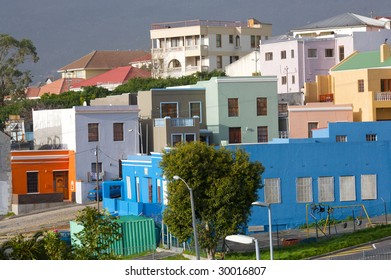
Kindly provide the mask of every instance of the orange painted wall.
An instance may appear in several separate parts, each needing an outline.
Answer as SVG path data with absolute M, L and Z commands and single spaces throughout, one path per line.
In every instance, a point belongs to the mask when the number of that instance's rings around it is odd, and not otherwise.
M 38 172 L 38 193 L 54 193 L 54 171 L 68 171 L 68 200 L 72 200 L 72 182 L 75 187 L 75 156 L 73 151 L 65 150 L 27 150 L 25 151 L 11 151 L 11 158 L 12 180 L 12 194 L 27 194 L 27 172 L 32 171 Z

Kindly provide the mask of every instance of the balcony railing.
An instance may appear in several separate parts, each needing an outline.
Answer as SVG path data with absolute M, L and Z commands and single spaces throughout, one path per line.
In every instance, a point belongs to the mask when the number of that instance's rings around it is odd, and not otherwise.
M 229 27 L 247 27 L 247 23 L 246 22 L 234 21 L 226 21 L 206 20 L 190 20 L 186 21 L 170 22 L 160 23 L 156 23 L 151 25 L 151 30 L 161 29 L 174 28 L 184 27 L 197 26 L 208 26 Z
M 165 127 L 166 125 L 166 120 L 168 119 L 169 121 L 169 125 L 172 127 L 190 127 L 194 126 L 194 118 L 174 118 L 172 119 L 168 117 L 168 118 L 162 118 L 154 119 L 154 126 L 157 127 Z
M 379 92 L 375 94 L 375 101 L 391 101 L 391 92 Z

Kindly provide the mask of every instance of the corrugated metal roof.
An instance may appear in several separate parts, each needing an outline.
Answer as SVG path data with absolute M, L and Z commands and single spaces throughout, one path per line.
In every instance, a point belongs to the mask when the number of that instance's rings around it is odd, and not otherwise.
M 367 26 L 375 26 L 381 28 L 385 27 L 385 22 L 383 21 L 367 17 L 351 13 L 345 13 L 340 15 L 339 15 L 323 20 L 303 26 L 303 27 L 292 29 L 292 31 L 303 30 L 317 29 L 321 29 L 341 27 Z

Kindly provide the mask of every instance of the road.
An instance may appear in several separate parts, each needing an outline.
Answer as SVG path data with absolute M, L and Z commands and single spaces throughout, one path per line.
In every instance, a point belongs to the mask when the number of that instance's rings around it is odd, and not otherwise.
M 7 240 L 13 236 L 20 234 L 28 234 L 36 232 L 40 230 L 55 229 L 64 229 L 69 228 L 69 221 L 74 220 L 76 217 L 79 210 L 81 210 L 87 206 L 95 207 L 97 203 L 92 203 L 88 204 L 72 204 L 68 206 L 48 210 L 25 215 L 12 216 L 7 218 L 0 219 L 0 242 Z

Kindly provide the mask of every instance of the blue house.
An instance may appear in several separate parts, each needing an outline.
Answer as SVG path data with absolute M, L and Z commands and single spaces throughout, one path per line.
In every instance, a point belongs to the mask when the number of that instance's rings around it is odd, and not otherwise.
M 114 213 L 123 216 L 131 215 L 151 217 L 154 218 L 155 222 L 160 222 L 162 219 L 163 206 L 165 198 L 166 182 L 159 167 L 159 163 L 162 155 L 152 152 L 150 156 L 143 155 L 129 156 L 127 160 L 122 160 L 122 181 L 107 181 L 103 182 L 103 208 L 106 208 L 110 213 Z M 111 185 L 121 185 L 121 198 L 110 198 L 109 190 Z
M 265 168 L 262 178 L 263 187 L 259 192 L 258 200 L 271 203 L 273 230 L 281 230 L 299 227 L 320 217 L 320 212 L 332 209 L 332 218 L 342 220 L 351 217 L 375 216 L 384 214 L 385 204 L 390 210 L 391 192 L 391 122 L 351 123 L 330 123 L 328 128 L 314 131 L 312 139 L 277 139 L 267 144 L 254 144 L 226 145 L 228 149 L 244 149 L 250 156 L 250 160 L 261 162 Z M 150 156 L 136 156 L 123 161 L 122 182 L 103 182 L 103 206 L 111 212 L 116 212 L 120 215 L 142 215 L 152 217 L 157 221 L 161 221 L 161 214 L 164 208 L 166 181 L 159 167 L 161 154 L 157 153 Z M 268 230 L 268 219 L 267 210 L 254 206 L 248 225 L 250 231 L 255 228 Z M 122 197 L 118 199 L 108 199 L 108 185 L 119 183 L 122 187 Z

